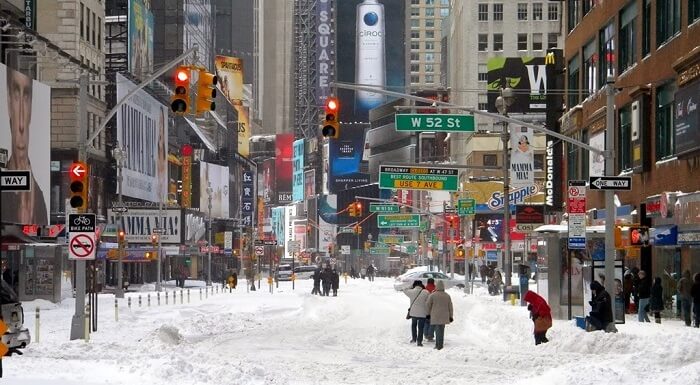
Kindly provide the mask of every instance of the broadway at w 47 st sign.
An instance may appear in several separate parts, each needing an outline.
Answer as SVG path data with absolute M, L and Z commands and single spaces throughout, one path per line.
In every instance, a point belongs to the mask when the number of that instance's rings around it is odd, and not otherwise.
M 432 190 L 459 191 L 459 170 L 454 168 L 432 167 L 418 167 L 400 166 L 380 165 L 379 188 L 393 189 Z

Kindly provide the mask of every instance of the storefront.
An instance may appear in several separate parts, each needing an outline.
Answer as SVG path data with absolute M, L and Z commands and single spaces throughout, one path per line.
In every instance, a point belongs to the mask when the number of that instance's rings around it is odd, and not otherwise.
M 675 224 L 678 226 L 677 242 L 680 249 L 679 267 L 679 271 L 689 270 L 693 274 L 700 272 L 700 192 L 696 192 L 685 194 L 677 194 L 675 199 L 673 214 Z

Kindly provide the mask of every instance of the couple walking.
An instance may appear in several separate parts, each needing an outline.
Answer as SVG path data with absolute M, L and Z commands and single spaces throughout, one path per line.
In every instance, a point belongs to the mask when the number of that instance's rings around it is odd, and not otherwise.
M 434 279 L 430 278 L 426 286 L 419 280 L 414 281 L 411 289 L 405 289 L 404 294 L 408 296 L 410 300 L 410 305 L 406 318 L 411 320 L 411 328 L 412 338 L 411 343 L 417 343 L 417 346 L 423 346 L 422 342 L 424 336 L 429 341 L 433 341 L 433 332 L 435 337 L 435 349 L 442 350 L 444 343 L 444 332 L 446 324 L 453 322 L 453 306 L 450 296 L 445 291 L 444 281 L 434 282 Z

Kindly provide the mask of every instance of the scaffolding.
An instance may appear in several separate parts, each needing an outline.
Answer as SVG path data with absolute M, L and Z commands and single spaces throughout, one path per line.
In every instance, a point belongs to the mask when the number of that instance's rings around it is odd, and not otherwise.
M 316 84 L 318 84 L 318 76 L 316 63 L 317 53 L 317 0 L 296 0 L 294 4 L 294 82 L 294 93 L 295 97 L 294 114 L 295 137 L 309 140 L 317 136 L 319 121 L 319 106 L 316 99 Z

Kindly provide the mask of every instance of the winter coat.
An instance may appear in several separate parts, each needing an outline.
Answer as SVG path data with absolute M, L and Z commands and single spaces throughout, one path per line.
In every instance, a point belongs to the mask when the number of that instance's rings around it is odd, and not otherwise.
M 431 325 L 445 325 L 453 321 L 453 306 L 450 295 L 445 292 L 444 281 L 438 281 L 436 285 L 436 291 L 429 295 L 426 305 L 430 318 Z
M 375 273 L 375 269 L 373 265 L 369 265 L 366 270 L 366 274 L 369 275 L 373 275 Z
M 430 293 L 431 293 L 435 291 L 436 287 L 434 283 L 428 283 L 427 285 L 426 283 L 425 289 Z
M 650 298 L 651 288 L 649 280 L 646 276 L 644 279 L 640 279 L 637 288 L 637 292 L 640 299 Z
M 591 289 L 595 290 L 596 294 L 590 302 L 592 308 L 591 313 L 595 313 L 597 318 L 604 324 L 609 323 L 613 321 L 611 298 L 608 292 L 604 288 L 598 281 L 593 281 L 591 284 Z
M 411 289 L 404 289 L 404 294 L 408 296 L 410 302 L 409 315 L 413 317 L 425 318 L 428 313 L 426 305 L 427 300 L 429 295 L 428 291 L 419 286 L 417 286 Z
M 338 271 L 333 270 L 332 273 L 332 280 L 331 282 L 333 291 L 334 290 L 338 290 L 339 286 L 339 274 L 336 272 Z
M 531 304 L 531 317 L 535 324 L 535 333 L 545 333 L 552 325 L 551 309 L 544 298 L 533 292 L 528 290 L 524 297 L 525 301 Z
M 694 282 L 691 288 L 691 295 L 693 299 L 694 306 L 700 306 L 700 273 L 696 273 L 694 276 Z
M 677 285 L 677 290 L 680 296 L 688 301 L 691 297 L 691 289 L 693 284 L 692 279 L 690 275 L 690 272 L 686 270 L 683 274 L 682 278 L 679 281 Z
M 649 304 L 652 311 L 661 311 L 664 309 L 663 294 L 663 289 L 661 285 L 661 278 L 657 277 L 654 282 L 653 286 L 651 288 L 651 295 Z
M 322 285 L 331 285 L 333 281 L 333 275 L 334 275 L 331 269 L 327 268 L 326 270 L 325 268 L 321 274 Z
M 322 274 L 322 273 L 321 269 L 317 269 L 314 271 L 313 278 L 314 286 L 319 286 Z

